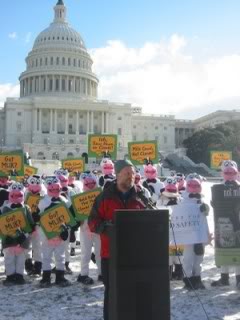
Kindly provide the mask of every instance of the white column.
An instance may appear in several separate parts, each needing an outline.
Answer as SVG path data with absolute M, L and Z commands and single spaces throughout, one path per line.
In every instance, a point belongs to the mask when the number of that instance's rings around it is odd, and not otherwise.
M 77 111 L 76 114 L 76 135 L 79 135 L 79 111 Z
M 102 111 L 102 115 L 101 128 L 101 132 L 102 134 L 105 133 L 104 126 L 104 113 L 105 115 L 104 111 Z
M 94 113 L 95 112 L 91 111 L 91 133 L 94 133 Z
M 68 111 L 65 111 L 65 135 L 68 134 Z
M 89 122 L 90 118 L 89 115 L 89 111 L 87 111 L 87 134 L 89 133 L 90 125 L 89 127 Z

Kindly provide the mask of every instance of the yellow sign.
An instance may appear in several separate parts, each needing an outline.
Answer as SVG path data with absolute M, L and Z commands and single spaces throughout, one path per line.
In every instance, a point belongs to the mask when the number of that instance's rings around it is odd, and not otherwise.
M 61 206 L 56 206 L 51 209 L 48 210 L 47 213 L 42 216 L 41 217 L 40 222 L 43 227 L 47 233 L 57 232 L 61 232 L 61 226 L 64 224 L 68 225 L 70 222 L 70 218 L 68 210 L 64 205 L 59 205 Z
M 135 164 L 144 164 L 145 160 L 148 159 L 155 163 L 157 162 L 158 158 L 157 144 L 156 141 L 148 141 L 144 142 L 133 142 L 129 143 L 128 147 L 129 149 L 129 157 L 131 161 Z
M 15 236 L 18 229 L 24 230 L 27 226 L 26 219 L 24 214 L 22 210 L 17 209 L 17 210 L 10 211 L 10 212 L 1 216 L 0 217 L 0 231 L 1 235 L 8 236 Z
M 38 169 L 27 165 L 24 165 L 24 175 L 29 177 L 35 174 L 37 174 Z
M 33 195 L 29 194 L 26 199 L 25 201 L 25 205 L 26 204 L 30 207 L 31 213 L 37 212 L 38 208 L 39 201 L 41 200 L 41 196 L 39 195 Z
M 77 159 L 68 159 L 62 160 L 62 167 L 70 172 L 81 172 L 85 171 L 85 163 L 83 158 L 79 158 Z
M 76 195 L 72 197 L 72 201 L 73 207 L 75 211 L 77 221 L 78 220 L 83 220 L 87 219 L 91 211 L 95 198 L 102 192 L 101 188 L 97 188 L 97 189 L 79 194 Z
M 8 154 L 0 153 L 0 175 L 1 173 L 4 174 L 11 175 L 12 172 L 16 173 L 16 175 L 23 175 L 23 156 L 21 153 L 17 154 L 9 153 Z
M 112 159 L 116 159 L 117 141 L 117 135 L 94 135 L 94 134 L 88 136 L 88 153 L 89 157 L 102 157 L 105 152 L 106 152 L 110 155 Z
M 211 151 L 211 168 L 214 169 L 219 169 L 221 166 L 222 161 L 227 160 L 231 160 L 232 158 L 232 152 L 228 151 Z

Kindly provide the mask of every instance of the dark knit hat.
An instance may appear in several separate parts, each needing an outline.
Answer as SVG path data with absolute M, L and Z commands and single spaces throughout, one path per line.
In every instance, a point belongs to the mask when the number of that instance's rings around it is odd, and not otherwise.
M 119 160 L 117 161 L 116 161 L 114 165 L 115 171 L 116 174 L 120 173 L 121 170 L 126 167 L 131 166 L 133 167 L 133 165 L 131 161 L 129 160 Z

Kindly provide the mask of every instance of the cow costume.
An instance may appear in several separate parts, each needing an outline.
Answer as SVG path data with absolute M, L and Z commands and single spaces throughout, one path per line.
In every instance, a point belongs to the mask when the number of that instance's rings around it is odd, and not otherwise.
M 176 177 L 171 176 L 166 178 L 164 182 L 164 190 L 161 195 L 160 198 L 157 203 L 157 207 L 162 208 L 160 207 L 165 206 L 169 208 L 169 213 L 171 217 L 172 207 L 178 204 L 180 200 L 180 195 L 178 191 L 178 183 Z M 170 246 L 169 249 L 169 263 L 170 279 L 173 280 L 181 280 L 183 276 L 182 265 L 183 246 Z
M 31 212 L 32 214 L 33 219 L 36 224 L 35 231 L 32 233 L 31 238 L 32 248 L 30 247 L 27 253 L 25 264 L 25 268 L 28 274 L 30 275 L 39 276 L 41 275 L 42 263 L 41 241 L 40 232 L 39 221 L 38 208 L 36 208 L 36 210 Z M 29 195 L 38 196 L 44 197 L 42 196 L 46 195 L 46 189 L 43 183 L 40 175 L 31 175 L 27 180 L 27 186 L 25 194 L 25 200 L 27 199 Z M 31 259 L 31 252 L 32 250 L 32 258 Z M 32 263 L 32 259 L 33 258 L 34 264 Z
M 91 259 L 92 251 L 92 246 L 94 246 L 95 257 L 98 271 L 98 279 L 101 280 L 101 266 L 100 249 L 101 247 L 99 234 L 92 233 L 89 228 L 87 220 L 84 220 L 80 227 L 80 232 L 81 254 L 81 273 L 78 277 L 77 281 L 82 283 L 86 285 L 90 285 L 93 284 L 93 279 L 89 275 L 89 264 Z M 82 174 L 80 178 L 83 184 L 83 190 L 84 192 L 92 190 L 97 187 L 97 182 L 96 177 L 92 172 L 87 171 Z
M 222 174 L 224 181 L 224 185 L 230 188 L 232 187 L 239 186 L 240 184 L 238 180 L 238 170 L 237 163 L 234 161 L 230 160 L 226 160 L 222 162 L 221 168 Z M 231 266 L 220 266 L 221 273 L 221 277 L 217 280 L 212 282 L 211 286 L 215 287 L 224 286 L 228 286 L 230 285 L 229 280 L 229 274 Z M 236 285 L 239 290 L 240 288 L 240 266 L 236 265 L 238 266 L 234 266 L 234 268 L 236 279 Z
M 69 186 L 69 174 L 68 170 L 61 168 L 57 170 L 56 169 L 54 173 L 59 180 L 61 185 L 61 195 L 65 197 L 68 201 L 69 205 L 71 205 L 71 197 L 75 195 L 76 194 L 73 188 Z M 65 272 L 72 275 L 72 271 L 69 265 L 70 263 L 70 257 L 71 247 L 70 243 L 72 243 L 76 240 L 74 232 L 76 231 L 77 227 L 75 228 L 70 228 L 69 233 L 68 239 L 65 242 Z
M 103 189 L 107 188 L 112 181 L 115 180 L 116 177 L 114 173 L 114 165 L 111 159 L 107 157 L 104 157 L 101 162 L 100 165 L 102 173 L 102 174 L 100 177 L 98 182 L 100 187 L 104 188 Z
M 152 201 L 156 204 L 160 197 L 161 193 L 164 189 L 164 185 L 157 177 L 157 170 L 155 166 L 153 165 L 151 161 L 148 161 L 146 165 L 144 165 L 144 176 L 145 178 L 143 182 L 143 186 L 148 189 L 151 193 L 151 197 Z
M 201 279 L 201 265 L 203 261 L 204 253 L 205 243 L 196 243 L 194 244 L 184 245 L 183 260 L 183 268 L 185 273 L 184 276 L 183 281 L 187 290 L 198 289 L 206 289 Z M 203 202 L 202 187 L 202 177 L 195 173 L 187 175 L 186 182 L 186 190 L 182 194 L 183 199 L 181 203 L 184 212 L 184 205 L 193 204 L 195 208 L 196 213 L 203 215 L 205 227 L 208 230 L 208 228 L 206 216 L 208 215 L 209 209 L 208 205 Z M 208 231 L 208 236 L 210 236 Z
M 6 275 L 5 285 L 20 284 L 26 284 L 23 276 L 25 263 L 26 250 L 29 246 L 29 234 L 23 232 L 23 230 L 19 229 L 16 236 L 6 236 L 2 241 L 4 256 L 5 267 Z M 9 199 L 4 204 L 1 210 L 1 213 L 4 214 L 8 212 L 17 208 L 24 208 L 24 213 L 26 218 L 30 225 L 32 230 L 34 229 L 34 224 L 30 212 L 29 208 L 24 203 L 24 193 L 25 189 L 23 185 L 17 182 L 13 182 L 9 189 Z
M 67 227 L 64 225 L 62 225 L 62 231 L 59 236 L 54 237 L 53 239 L 48 240 L 44 233 L 42 231 L 42 266 L 43 274 L 40 282 L 40 286 L 47 287 L 51 285 L 51 264 L 53 255 L 55 259 L 56 273 L 56 279 L 55 283 L 62 286 L 65 286 L 70 284 L 68 280 L 64 278 L 65 258 L 65 242 L 69 236 Z M 62 188 L 59 179 L 55 176 L 46 177 L 45 182 L 47 190 L 47 194 L 40 201 L 38 206 L 39 210 L 40 217 L 46 210 L 55 206 L 59 204 L 63 203 L 69 206 L 69 201 L 65 197 L 61 195 L 61 190 Z

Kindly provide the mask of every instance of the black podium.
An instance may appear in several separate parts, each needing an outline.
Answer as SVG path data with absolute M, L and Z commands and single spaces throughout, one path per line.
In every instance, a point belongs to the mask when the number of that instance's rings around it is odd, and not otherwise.
M 109 302 L 109 320 L 170 320 L 170 300 L 169 277 L 169 214 L 168 210 L 120 210 L 115 212 L 114 221 L 114 226 L 111 233 L 110 260 L 110 279 Z

